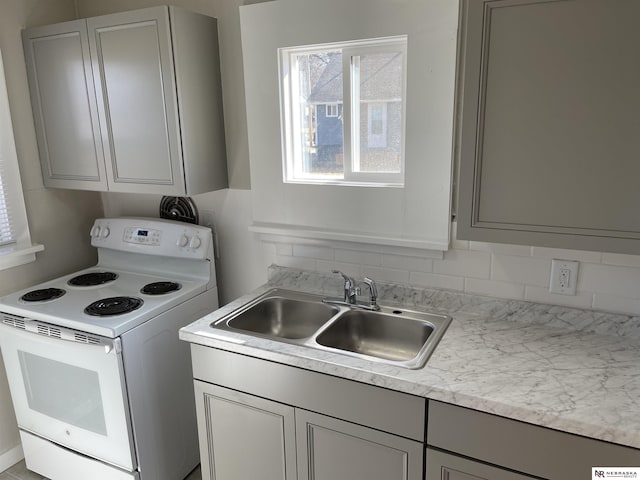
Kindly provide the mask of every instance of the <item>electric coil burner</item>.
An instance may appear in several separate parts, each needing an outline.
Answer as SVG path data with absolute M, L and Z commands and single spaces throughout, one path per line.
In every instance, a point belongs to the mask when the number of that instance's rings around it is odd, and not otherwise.
M 181 289 L 181 285 L 175 282 L 167 281 L 156 282 L 150 283 L 144 286 L 140 291 L 142 294 L 151 295 L 161 295 L 169 293 Z
M 118 274 L 111 272 L 104 271 L 102 272 L 92 272 L 74 277 L 68 281 L 68 285 L 75 286 L 91 286 L 102 285 L 109 282 L 113 281 L 118 278 Z
M 140 299 L 135 297 L 111 297 L 94 302 L 85 308 L 85 314 L 96 316 L 108 316 L 119 315 L 131 312 L 141 307 L 144 302 Z
M 24 302 L 41 302 L 51 300 L 58 298 L 62 296 L 66 293 L 65 290 L 58 288 L 45 288 L 31 291 L 26 293 L 20 297 L 20 300 Z

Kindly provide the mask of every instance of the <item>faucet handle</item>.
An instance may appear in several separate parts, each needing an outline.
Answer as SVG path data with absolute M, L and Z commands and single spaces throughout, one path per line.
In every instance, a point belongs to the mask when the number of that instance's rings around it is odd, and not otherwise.
M 344 294 L 344 298 L 343 300 L 345 303 L 354 304 L 356 303 L 356 297 L 358 293 L 357 288 L 355 282 L 353 278 L 338 270 L 331 271 L 342 276 L 344 280 L 343 290 Z
M 349 287 L 349 288 L 353 288 L 355 285 L 353 278 L 347 275 L 341 271 L 336 269 L 337 270 L 332 270 L 332 273 L 341 275 L 343 278 L 345 282 L 345 286 L 346 288 L 348 283 Z

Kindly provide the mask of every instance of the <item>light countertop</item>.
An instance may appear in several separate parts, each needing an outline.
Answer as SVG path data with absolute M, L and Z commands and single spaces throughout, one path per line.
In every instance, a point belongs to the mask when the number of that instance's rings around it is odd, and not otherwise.
M 271 267 L 269 283 L 180 330 L 180 338 L 190 342 L 278 362 L 474 409 L 533 424 L 629 446 L 640 448 L 640 318 L 621 315 L 471 295 L 441 290 L 379 284 L 379 304 L 450 315 L 454 319 L 424 369 L 411 370 L 228 331 L 217 333 L 210 325 L 267 290 L 276 287 L 334 296 L 341 293 L 340 280 L 331 275 Z

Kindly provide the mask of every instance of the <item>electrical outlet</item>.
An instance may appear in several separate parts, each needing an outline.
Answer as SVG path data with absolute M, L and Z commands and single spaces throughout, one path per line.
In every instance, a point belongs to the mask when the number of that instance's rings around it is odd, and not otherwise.
M 551 267 L 550 292 L 565 295 L 575 295 L 577 284 L 579 262 L 563 260 L 553 259 Z

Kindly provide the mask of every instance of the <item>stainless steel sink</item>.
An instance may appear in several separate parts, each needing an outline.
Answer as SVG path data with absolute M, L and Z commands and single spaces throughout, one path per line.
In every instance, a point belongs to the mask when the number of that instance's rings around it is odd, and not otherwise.
M 340 312 L 340 308 L 309 299 L 302 300 L 280 296 L 269 296 L 240 312 L 232 318 L 228 319 L 227 324 L 230 328 L 252 332 L 265 336 L 289 339 L 301 339 L 310 337 L 331 318 Z
M 350 310 L 345 312 L 327 326 L 315 337 L 315 341 L 321 346 L 355 356 L 411 368 L 419 368 L 423 366 L 437 344 L 449 323 L 450 319 L 445 316 L 399 310 L 382 307 L 381 311 Z
M 273 289 L 211 325 L 215 329 L 233 331 L 278 341 L 413 369 L 423 367 L 450 323 L 450 318 L 446 316 L 398 309 L 382 306 L 380 311 L 363 310 L 353 306 L 324 304 L 320 296 L 280 289 Z
M 316 338 L 316 342 L 324 346 L 395 361 L 405 361 L 414 358 L 426 342 L 433 331 L 433 325 L 427 322 L 407 319 L 383 313 L 364 311 L 347 311 Z

